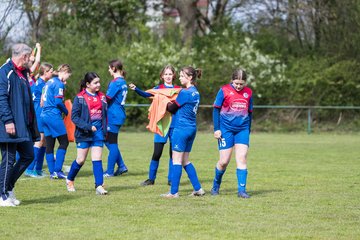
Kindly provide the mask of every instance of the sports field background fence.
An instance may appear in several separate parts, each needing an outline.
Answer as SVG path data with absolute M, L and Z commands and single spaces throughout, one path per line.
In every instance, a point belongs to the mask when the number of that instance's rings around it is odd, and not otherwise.
M 316 132 L 360 132 L 360 106 L 306 106 L 284 105 L 254 105 L 254 109 L 252 131 L 267 132 L 296 132 L 305 131 L 309 134 Z M 198 116 L 198 126 L 199 130 L 210 131 L 212 130 L 212 105 L 199 105 Z M 136 125 L 137 129 L 141 129 L 141 126 L 146 124 L 146 112 L 150 104 L 126 104 L 127 110 L 131 112 L 130 115 L 137 111 L 137 116 L 143 115 L 141 118 L 137 117 L 138 121 L 128 122 L 127 125 Z

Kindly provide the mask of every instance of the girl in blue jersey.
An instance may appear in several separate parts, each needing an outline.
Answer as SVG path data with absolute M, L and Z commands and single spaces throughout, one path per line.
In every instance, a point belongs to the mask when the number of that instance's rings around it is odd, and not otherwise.
M 65 179 L 66 177 L 62 170 L 63 165 L 67 148 L 69 143 L 65 126 L 63 121 L 62 114 L 68 115 L 68 112 L 63 102 L 65 86 L 67 80 L 71 75 L 72 71 L 68 64 L 64 64 L 59 66 L 57 73 L 53 78 L 47 81 L 44 88 L 44 92 L 42 95 L 43 108 L 41 114 L 45 139 L 46 141 L 46 159 L 51 179 Z M 56 153 L 56 162 L 54 155 L 54 149 L 56 138 L 60 144 Z
M 105 177 L 110 177 L 120 175 L 127 172 L 128 170 L 122 158 L 118 144 L 118 134 L 122 125 L 124 124 L 126 116 L 125 109 L 124 107 L 128 90 L 127 89 L 127 84 L 125 78 L 126 73 L 123 69 L 123 65 L 122 62 L 116 59 L 109 62 L 109 68 L 108 70 L 113 79 L 109 84 L 106 94 L 108 105 L 108 117 L 107 138 L 105 144 L 109 150 L 107 170 L 103 173 Z M 114 172 L 115 163 L 119 166 L 115 172 Z
M 42 119 L 40 116 L 42 111 L 42 107 L 40 105 L 41 97 L 43 88 L 47 80 L 51 79 L 53 72 L 53 66 L 48 63 L 41 63 L 39 70 L 39 76 L 35 84 L 32 85 L 31 88 L 34 105 L 37 121 L 38 129 L 40 133 L 41 137 L 40 141 L 34 143 L 34 155 L 35 157 L 33 162 L 29 166 L 25 172 L 25 175 L 32 177 L 40 177 L 45 175 L 42 170 L 45 152 L 46 147 L 45 142 L 44 132 L 42 124 Z
M 238 183 L 238 197 L 243 198 L 250 198 L 246 191 L 247 171 L 247 156 L 249 145 L 249 137 L 250 133 L 253 107 L 252 96 L 252 90 L 246 86 L 246 82 L 247 76 L 244 70 L 238 69 L 233 72 L 231 83 L 222 86 L 217 95 L 214 104 L 213 116 L 214 128 L 214 136 L 217 140 L 218 138 L 220 157 L 215 169 L 215 177 L 213 182 L 213 186 L 211 190 L 211 195 L 218 195 L 222 179 L 230 160 L 233 149 L 234 147 L 237 168 L 236 172 Z
M 68 192 L 75 192 L 74 181 L 76 176 L 85 162 L 87 156 L 90 148 L 91 148 L 91 155 L 93 166 L 93 172 L 95 180 L 95 184 L 96 194 L 101 195 L 106 195 L 107 193 L 103 186 L 103 181 L 102 152 L 107 128 L 106 124 L 107 118 L 107 104 L 105 95 L 100 90 L 100 77 L 94 72 L 87 72 L 80 84 L 80 91 L 75 98 L 72 110 L 71 118 L 75 125 L 76 125 L 75 136 L 77 147 L 77 157 L 72 164 L 66 180 L 67 188 Z
M 167 135 L 163 137 L 158 134 L 154 134 L 154 148 L 152 158 L 150 162 L 148 179 L 141 183 L 142 186 L 154 185 L 159 164 L 160 159 L 163 151 L 164 146 L 169 138 L 171 139 L 171 135 L 173 127 L 171 125 L 169 131 Z M 160 73 L 160 79 L 165 83 L 155 86 L 154 89 L 175 88 L 180 88 L 179 86 L 173 85 L 173 82 L 176 78 L 176 73 L 174 67 L 170 65 L 166 65 Z M 143 97 L 148 98 L 154 96 L 151 94 L 143 91 L 131 83 L 129 85 L 130 89 L 135 90 L 136 93 Z M 169 153 L 170 157 L 169 162 L 168 183 L 170 186 L 171 180 L 172 158 L 171 144 L 171 140 L 170 142 Z
M 194 196 L 202 196 L 206 193 L 201 187 L 201 185 L 198 179 L 196 171 L 193 165 L 189 160 L 189 156 L 196 134 L 197 127 L 196 126 L 196 116 L 200 100 L 199 92 L 195 86 L 196 82 L 196 79 L 201 77 L 201 70 L 190 67 L 183 67 L 180 72 L 180 83 L 187 88 L 182 89 L 174 102 L 167 105 L 167 110 L 173 114 L 174 129 L 171 137 L 173 166 L 170 193 L 160 195 L 166 198 L 175 198 L 179 197 L 178 191 L 183 168 L 184 168 L 194 189 L 191 195 Z

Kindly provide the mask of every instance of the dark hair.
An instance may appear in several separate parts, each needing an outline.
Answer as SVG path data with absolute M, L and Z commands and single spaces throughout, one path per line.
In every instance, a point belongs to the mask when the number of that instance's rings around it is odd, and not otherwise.
M 175 80 L 176 78 L 176 73 L 175 68 L 171 65 L 167 65 L 161 70 L 160 75 L 160 79 L 163 80 L 162 77 L 163 73 L 164 75 L 165 70 L 169 69 L 173 72 L 173 76 L 172 80 Z
M 242 69 L 237 69 L 233 72 L 232 76 L 232 80 L 237 80 L 235 79 L 241 80 L 247 81 L 245 80 L 247 80 L 247 76 L 246 72 Z
M 94 72 L 87 72 L 84 77 L 81 81 L 80 83 L 80 87 L 79 92 L 80 92 L 84 89 L 86 88 L 86 84 L 89 83 L 91 83 L 94 79 L 99 78 L 100 78 L 98 74 Z
M 191 82 L 191 83 L 195 85 L 196 84 L 196 80 L 197 78 L 200 79 L 202 75 L 202 70 L 200 69 L 194 69 L 193 67 L 189 66 L 188 67 L 184 67 L 180 70 L 183 71 L 187 76 L 191 76 L 192 77 Z
M 44 62 L 44 63 L 41 64 L 39 68 L 39 75 L 41 76 L 45 74 L 45 72 L 46 72 L 53 68 L 53 65 L 49 63 Z
M 121 75 L 125 78 L 126 76 L 126 72 L 123 68 L 123 64 L 120 60 L 116 59 L 112 60 L 109 63 L 110 68 L 113 69 L 114 72 L 120 71 Z

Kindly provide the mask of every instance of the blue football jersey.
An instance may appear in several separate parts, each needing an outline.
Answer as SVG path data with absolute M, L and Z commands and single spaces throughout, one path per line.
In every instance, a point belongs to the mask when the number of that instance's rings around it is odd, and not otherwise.
M 64 94 L 65 86 L 63 82 L 57 77 L 53 77 L 52 79 L 48 80 L 44 87 L 43 100 L 44 105 L 43 106 L 42 115 L 49 115 L 53 114 L 57 115 L 61 115 L 61 110 L 57 107 L 56 102 L 56 98 L 64 99 Z
M 220 126 L 230 130 L 236 131 L 241 129 L 248 128 L 250 123 L 249 114 L 253 110 L 252 91 L 250 88 L 246 87 L 239 91 L 237 91 L 231 84 L 227 84 L 221 87 L 217 95 L 214 103 L 214 107 L 220 108 Z
M 46 83 L 42 78 L 38 78 L 36 82 L 36 83 L 31 86 L 32 95 L 35 109 L 39 108 L 40 104 L 41 98 L 43 87 L 44 87 Z
M 106 94 L 106 98 L 110 100 L 108 106 L 108 123 L 110 124 L 119 125 L 123 125 L 124 122 L 126 117 L 126 114 L 124 106 L 125 104 L 126 98 L 128 91 L 126 82 L 124 78 L 120 77 L 113 79 L 109 84 L 108 89 Z
M 200 95 L 196 87 L 195 86 L 191 86 L 191 87 L 184 89 L 181 90 L 178 95 L 175 101 L 175 102 L 179 107 L 179 108 L 173 117 L 174 125 L 175 128 L 196 128 L 196 116 L 198 108 L 200 101 Z

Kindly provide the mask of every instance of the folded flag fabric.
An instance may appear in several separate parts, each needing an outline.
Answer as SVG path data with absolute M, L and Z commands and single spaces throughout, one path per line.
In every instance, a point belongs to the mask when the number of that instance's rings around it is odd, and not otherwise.
M 167 112 L 166 109 L 168 103 L 175 100 L 177 96 L 181 89 L 179 88 L 168 88 L 164 89 L 150 89 L 145 91 L 154 95 L 152 98 L 152 103 L 147 111 L 149 111 L 148 115 L 149 123 L 146 128 L 150 131 L 159 135 L 164 136 L 168 133 L 171 123 L 171 117 L 172 119 L 171 113 Z

